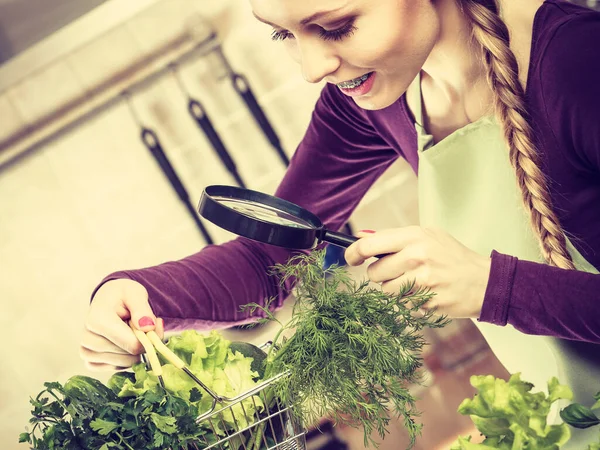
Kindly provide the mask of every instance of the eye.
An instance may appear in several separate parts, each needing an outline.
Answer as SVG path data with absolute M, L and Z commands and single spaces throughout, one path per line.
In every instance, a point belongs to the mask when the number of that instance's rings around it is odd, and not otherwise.
M 332 30 L 321 29 L 319 32 L 320 37 L 325 40 L 334 41 L 339 41 L 352 35 L 357 29 L 354 24 L 354 20 L 351 20 L 339 28 Z
M 272 34 L 271 35 L 272 40 L 277 41 L 282 41 L 289 38 L 294 38 L 293 34 L 286 30 L 273 30 Z

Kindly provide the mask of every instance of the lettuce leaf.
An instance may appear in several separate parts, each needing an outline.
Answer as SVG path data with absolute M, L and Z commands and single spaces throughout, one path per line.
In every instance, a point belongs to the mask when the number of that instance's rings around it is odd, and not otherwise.
M 566 424 L 548 425 L 547 418 L 553 403 L 560 399 L 572 400 L 572 392 L 569 387 L 560 384 L 555 377 L 548 382 L 548 396 L 543 392 L 531 392 L 533 385 L 521 380 L 519 372 L 511 376 L 508 382 L 491 376 L 471 376 L 471 383 L 477 390 L 477 394 L 471 399 L 465 399 L 457 410 L 464 415 L 469 415 L 477 428 L 485 438 L 481 444 L 470 443 L 470 438 L 461 438 L 453 445 L 452 450 L 484 450 L 488 449 L 533 450 L 556 450 L 570 439 L 570 430 Z
M 176 336 L 171 337 L 166 345 L 183 360 L 194 374 L 209 388 L 219 395 L 229 398 L 233 398 L 248 391 L 257 385 L 258 372 L 251 370 L 253 359 L 237 351 L 233 353 L 229 348 L 231 342 L 223 338 L 218 332 L 214 331 L 207 336 L 192 330 L 187 330 Z M 198 410 L 198 416 L 207 412 L 213 407 L 213 398 L 199 386 L 184 372 L 161 358 L 165 388 L 168 392 L 194 404 Z M 254 416 L 263 409 L 264 405 L 259 397 L 255 396 L 244 400 L 229 407 L 225 407 L 217 420 L 213 421 L 213 425 L 218 434 L 224 435 L 226 429 L 237 430 L 247 427 L 252 421 Z M 141 363 L 133 366 L 134 375 L 132 379 L 123 377 L 110 381 L 109 385 L 119 388 L 118 397 L 138 397 L 149 391 L 161 391 L 158 379 L 152 371 L 147 371 L 145 365 Z M 227 405 L 216 405 L 217 409 Z

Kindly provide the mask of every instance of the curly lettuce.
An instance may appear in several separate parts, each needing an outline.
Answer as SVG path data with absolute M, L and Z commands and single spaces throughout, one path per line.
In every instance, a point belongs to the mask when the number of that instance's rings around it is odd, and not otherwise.
M 470 437 L 460 437 L 450 450 L 489 450 L 493 449 L 512 450 L 557 450 L 570 439 L 571 433 L 567 424 L 551 425 L 547 424 L 547 418 L 553 403 L 561 399 L 571 400 L 573 396 L 571 388 L 560 384 L 555 377 L 548 382 L 548 396 L 543 392 L 531 392 L 533 385 L 521 380 L 519 373 L 512 375 L 508 381 L 490 376 L 472 376 L 470 382 L 477 390 L 477 394 L 471 399 L 465 399 L 457 409 L 461 414 L 470 416 L 475 426 L 485 438 L 482 443 L 472 443 Z
M 233 398 L 250 390 L 256 386 L 259 373 L 251 369 L 253 358 L 247 357 L 238 351 L 233 352 L 230 348 L 231 343 L 215 331 L 206 336 L 192 330 L 187 330 L 176 336 L 171 337 L 166 345 L 183 360 L 194 374 L 209 388 L 219 395 L 229 398 Z M 199 386 L 184 372 L 161 358 L 165 387 L 168 392 L 196 405 L 198 409 L 198 416 L 210 411 L 213 404 L 213 398 Z M 226 428 L 235 430 L 248 427 L 256 413 L 261 411 L 264 405 L 258 396 L 253 396 L 224 409 L 215 425 L 219 434 L 223 434 Z M 145 392 L 160 390 L 158 379 L 152 371 L 147 371 L 145 365 L 140 363 L 133 366 L 134 379 L 122 378 L 108 382 L 114 385 L 119 384 L 120 388 L 118 397 L 127 397 L 142 396 Z

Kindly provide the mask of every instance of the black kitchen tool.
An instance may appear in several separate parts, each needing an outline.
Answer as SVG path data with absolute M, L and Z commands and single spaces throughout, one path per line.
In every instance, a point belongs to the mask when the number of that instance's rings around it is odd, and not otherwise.
M 240 74 L 235 72 L 222 50 L 221 46 L 215 46 L 213 52 L 219 59 L 226 74 L 231 80 L 233 88 L 240 96 L 250 111 L 255 121 L 258 125 L 277 152 L 280 158 L 286 167 L 289 165 L 289 159 L 284 151 L 279 138 L 259 104 L 254 94 L 246 77 Z
M 218 226 L 235 234 L 254 240 L 282 247 L 296 249 L 309 249 L 321 242 L 326 242 L 342 247 L 347 247 L 358 240 L 356 237 L 333 231 L 326 228 L 317 216 L 295 204 L 279 198 L 252 190 L 229 186 L 213 185 L 205 188 L 200 201 L 198 209 L 200 215 Z
M 156 133 L 151 129 L 142 126 L 141 133 L 141 137 L 142 141 L 154 157 L 180 199 L 184 204 L 198 227 L 204 239 L 207 244 L 214 244 L 213 240 L 204 226 L 190 200 L 189 195 L 166 155 Z
M 206 137 L 217 154 L 222 163 L 234 178 L 238 186 L 242 187 L 246 187 L 237 169 L 236 165 L 218 133 L 214 127 L 203 105 L 195 98 L 190 95 L 175 65 L 170 67 L 172 68 L 173 74 L 182 93 L 187 97 L 188 103 L 188 112 L 194 120 L 197 125 L 203 132 Z
M 240 176 L 235 163 L 226 148 L 217 132 L 213 126 L 202 105 L 195 99 L 189 98 L 188 107 L 189 113 L 206 136 L 223 164 L 231 174 L 240 188 L 241 187 L 245 187 L 245 184 Z
M 289 159 L 284 151 L 279 138 L 259 104 L 245 76 L 232 72 L 231 71 L 230 78 L 233 86 L 236 91 L 242 98 L 259 126 L 273 147 L 274 147 L 283 163 L 287 166 L 289 165 Z
M 162 146 L 156 133 L 148 127 L 144 126 L 137 113 L 133 103 L 131 91 L 123 91 L 120 96 L 126 101 L 135 122 L 141 128 L 140 137 L 143 143 L 150 152 L 160 167 L 164 174 L 192 217 L 207 244 L 214 244 L 213 240 L 204 226 L 190 200 L 189 194 L 171 164 Z

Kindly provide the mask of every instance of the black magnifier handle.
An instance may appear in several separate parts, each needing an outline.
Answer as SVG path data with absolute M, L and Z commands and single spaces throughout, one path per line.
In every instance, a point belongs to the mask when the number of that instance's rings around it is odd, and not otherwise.
M 144 144 L 151 153 L 167 178 L 180 199 L 185 205 L 199 229 L 207 244 L 213 244 L 214 242 L 206 229 L 200 220 L 194 208 L 189 199 L 189 195 L 168 159 L 156 134 L 153 130 L 142 127 L 141 134 L 141 138 Z
M 190 99 L 188 105 L 188 111 L 200 128 L 201 128 L 224 165 L 234 178 L 237 184 L 241 187 L 245 187 L 245 184 L 242 179 L 233 160 L 203 107 L 196 99 Z
M 270 123 L 255 97 L 246 78 L 242 75 L 233 73 L 231 75 L 231 80 L 234 88 L 244 101 L 258 124 L 272 145 L 276 150 L 279 156 L 287 167 L 289 164 L 289 160 L 282 147 L 279 138 Z
M 348 235 L 343 233 L 336 232 L 329 230 L 325 230 L 321 239 L 323 241 L 342 247 L 346 248 L 358 240 L 358 238 L 353 236 Z
M 325 230 L 321 238 L 321 240 L 338 246 L 346 248 L 355 242 L 359 240 L 357 237 L 329 230 Z M 379 259 L 389 255 L 390 254 L 382 254 L 374 256 Z

